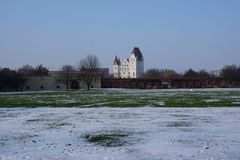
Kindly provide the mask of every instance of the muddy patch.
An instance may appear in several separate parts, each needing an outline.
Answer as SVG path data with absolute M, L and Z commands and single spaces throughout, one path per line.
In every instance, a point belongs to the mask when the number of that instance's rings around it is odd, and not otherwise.
M 132 132 L 128 132 L 124 131 L 115 130 L 113 131 L 102 131 L 93 133 L 85 134 L 83 137 L 87 142 L 101 146 L 106 147 L 120 147 L 128 145 L 132 145 L 138 142 L 140 140 L 133 137 L 133 133 Z

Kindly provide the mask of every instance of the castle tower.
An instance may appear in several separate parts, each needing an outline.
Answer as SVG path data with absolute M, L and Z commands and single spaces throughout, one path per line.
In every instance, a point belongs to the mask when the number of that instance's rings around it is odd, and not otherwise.
M 132 51 L 130 57 L 130 65 L 129 63 L 130 67 L 129 65 L 130 74 L 130 78 L 138 78 L 142 76 L 144 72 L 144 59 L 142 54 L 139 48 L 135 47 Z
M 116 78 L 139 78 L 143 75 L 144 71 L 144 59 L 142 54 L 138 47 L 134 47 L 132 51 L 129 58 L 125 58 L 121 63 L 120 59 L 116 56 L 113 64 L 113 77 Z
M 120 78 L 120 68 L 121 64 L 120 59 L 119 60 L 117 56 L 116 55 L 113 65 L 113 77 L 116 78 Z

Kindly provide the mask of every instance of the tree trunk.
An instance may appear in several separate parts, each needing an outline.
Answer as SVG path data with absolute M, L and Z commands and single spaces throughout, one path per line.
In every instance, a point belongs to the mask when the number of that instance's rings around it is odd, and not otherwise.
M 69 83 L 67 81 L 66 86 L 67 92 L 69 89 Z
M 87 84 L 87 90 L 90 90 L 90 84 Z

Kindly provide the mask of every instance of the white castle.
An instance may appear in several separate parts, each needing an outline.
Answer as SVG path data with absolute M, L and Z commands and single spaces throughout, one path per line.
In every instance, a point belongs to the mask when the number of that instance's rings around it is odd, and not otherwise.
M 141 77 L 144 72 L 144 59 L 142 54 L 139 48 L 135 47 L 132 51 L 129 58 L 124 59 L 121 64 L 121 62 L 120 60 L 116 55 L 113 65 L 113 77 L 116 78 L 137 78 Z

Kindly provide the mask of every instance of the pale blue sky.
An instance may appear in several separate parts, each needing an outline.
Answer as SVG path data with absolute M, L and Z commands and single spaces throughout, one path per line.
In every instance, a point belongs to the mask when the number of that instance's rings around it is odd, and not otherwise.
M 226 64 L 239 64 L 240 60 L 240 0 L 0 0 L 0 67 L 6 67 L 15 68 L 20 67 L 25 64 L 35 65 L 42 64 L 50 69 L 58 69 L 64 64 L 69 64 L 76 65 L 77 61 L 89 54 L 94 54 L 99 57 L 102 67 L 109 67 L 111 70 L 115 54 L 124 59 L 129 55 L 133 47 L 139 47 L 142 52 L 145 59 L 145 70 L 149 68 L 169 68 L 181 71 L 191 68 L 196 70 L 203 69 L 211 70 L 219 68 Z

